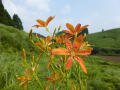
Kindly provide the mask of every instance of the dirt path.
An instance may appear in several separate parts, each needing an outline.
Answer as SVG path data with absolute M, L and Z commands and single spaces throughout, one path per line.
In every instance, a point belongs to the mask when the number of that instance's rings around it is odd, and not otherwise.
M 113 61 L 120 62 L 120 56 L 99 56 L 99 57 L 107 59 Z

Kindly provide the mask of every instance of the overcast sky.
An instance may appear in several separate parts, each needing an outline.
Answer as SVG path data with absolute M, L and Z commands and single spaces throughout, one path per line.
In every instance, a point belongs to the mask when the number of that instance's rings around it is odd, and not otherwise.
M 62 29 L 66 29 L 65 27 L 65 23 L 67 22 L 71 23 L 75 26 L 77 23 L 81 23 L 83 25 L 89 24 L 90 25 L 88 28 L 90 33 L 99 32 L 103 30 L 101 29 L 105 29 L 105 30 L 113 28 L 120 28 L 120 0 L 2 0 L 5 7 L 7 9 L 11 16 L 15 13 L 17 13 L 21 19 L 23 23 L 24 29 L 27 32 L 29 32 L 31 28 L 31 26 L 37 24 L 36 21 L 37 19 L 41 19 L 45 20 L 50 16 L 56 15 L 56 17 L 49 25 L 50 31 L 52 32 L 54 27 L 56 26 L 57 27 L 60 25 L 64 26 L 62 28 Z M 42 29 L 35 29 L 34 31 L 46 36 L 48 33 Z

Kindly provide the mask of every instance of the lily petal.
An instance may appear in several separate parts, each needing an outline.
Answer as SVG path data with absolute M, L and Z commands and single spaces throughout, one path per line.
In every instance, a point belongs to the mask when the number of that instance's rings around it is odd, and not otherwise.
M 76 56 L 73 57 L 76 59 L 76 60 L 80 65 L 82 69 L 86 74 L 87 72 L 87 70 L 85 66 L 84 61 L 80 58 Z
M 47 40 L 49 41 L 51 38 L 51 36 L 47 36 L 46 39 Z
M 72 44 L 70 40 L 66 38 L 65 41 L 67 48 L 69 48 L 71 51 L 73 47 L 72 48 Z
M 75 54 L 83 56 L 90 55 L 91 54 L 91 50 L 81 50 L 79 51 Z
M 82 35 L 81 35 L 75 39 L 73 43 L 73 47 L 75 50 L 79 49 L 82 43 L 83 39 L 82 40 Z
M 80 29 L 81 25 L 82 24 L 77 24 L 75 28 L 75 31 L 78 31 Z
M 37 20 L 37 21 L 41 26 L 45 27 L 45 21 L 44 21 L 40 19 Z
M 50 22 L 51 21 L 55 18 L 55 17 L 56 16 L 52 16 L 48 17 L 48 18 L 46 22 L 46 27 Z
M 82 27 L 76 32 L 78 33 L 83 32 L 81 31 L 85 29 L 90 25 L 86 25 Z
M 41 25 L 34 25 L 31 27 L 36 27 L 36 28 L 40 27 L 44 27 Z
M 55 48 L 57 49 L 52 49 L 52 54 L 61 55 L 70 55 L 70 52 L 65 48 Z
M 73 63 L 73 58 L 74 57 L 70 56 L 67 61 L 66 68 L 67 71 L 72 65 Z
M 66 23 L 66 27 L 72 32 L 74 32 L 74 28 L 72 24 L 68 23 Z
M 62 31 L 71 35 L 74 35 L 73 32 L 67 31 L 68 30 L 64 30 Z
M 21 80 L 25 80 L 26 79 L 25 76 L 20 76 L 22 77 L 18 77 L 16 78 L 20 81 Z
M 26 80 L 22 82 L 21 82 L 18 87 L 21 87 L 24 83 L 25 85 Z

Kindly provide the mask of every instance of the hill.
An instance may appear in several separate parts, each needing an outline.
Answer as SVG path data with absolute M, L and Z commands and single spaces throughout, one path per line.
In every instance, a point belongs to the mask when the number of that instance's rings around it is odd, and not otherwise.
M 117 29 L 113 29 L 101 32 L 90 34 L 87 36 L 87 40 L 91 45 L 95 45 L 93 46 L 94 48 L 94 53 L 100 54 L 103 55 L 120 55 L 120 28 L 115 28 Z
M 35 50 L 35 48 L 32 44 L 29 39 L 29 35 L 23 31 L 21 31 L 11 26 L 7 26 L 2 24 L 0 24 L 0 53 L 9 53 L 13 54 L 11 53 L 21 52 L 23 47 L 24 48 L 29 52 L 33 52 L 31 51 Z

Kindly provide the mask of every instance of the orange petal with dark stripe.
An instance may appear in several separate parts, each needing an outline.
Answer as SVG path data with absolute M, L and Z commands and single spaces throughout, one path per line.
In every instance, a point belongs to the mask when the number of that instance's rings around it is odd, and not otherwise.
M 55 48 L 57 49 L 52 49 L 52 54 L 61 55 L 70 55 L 70 53 L 67 49 L 63 48 Z
M 78 31 L 80 29 L 81 25 L 82 24 L 77 24 L 75 28 L 75 31 Z
M 72 48 L 72 44 L 70 40 L 66 38 L 65 41 L 67 49 L 68 47 L 71 51 L 73 47 Z
M 82 27 L 76 32 L 80 33 L 81 32 L 89 26 L 90 25 L 86 25 Z
M 74 32 L 74 28 L 72 24 L 68 23 L 66 23 L 66 27 L 72 32 Z
M 81 35 L 75 39 L 73 43 L 73 47 L 75 50 L 79 49 L 82 43 L 83 39 L 82 40 L 82 35 Z
M 81 51 L 77 52 L 77 55 L 86 56 L 86 55 L 90 55 L 91 54 L 91 50 L 79 50 Z
M 46 27 L 50 22 L 51 21 L 55 18 L 55 17 L 56 16 L 52 16 L 48 17 L 48 18 L 46 22 Z
M 62 31 L 68 34 L 73 35 L 74 35 L 73 32 L 67 31 L 68 30 L 64 30 Z
M 70 56 L 67 61 L 66 66 L 66 70 L 67 70 L 72 66 L 73 62 L 73 58 L 74 57 Z
M 76 60 L 80 65 L 82 69 L 86 74 L 87 72 L 87 70 L 85 66 L 84 61 L 80 58 L 76 56 L 74 57 Z

